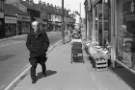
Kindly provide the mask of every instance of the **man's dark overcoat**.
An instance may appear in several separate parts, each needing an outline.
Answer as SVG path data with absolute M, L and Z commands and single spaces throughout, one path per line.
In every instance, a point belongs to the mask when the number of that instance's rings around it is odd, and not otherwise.
M 28 34 L 26 45 L 28 49 L 30 52 L 30 57 L 37 57 L 45 54 L 49 46 L 49 40 L 47 35 L 46 32 L 39 32 L 37 33 L 32 33 Z

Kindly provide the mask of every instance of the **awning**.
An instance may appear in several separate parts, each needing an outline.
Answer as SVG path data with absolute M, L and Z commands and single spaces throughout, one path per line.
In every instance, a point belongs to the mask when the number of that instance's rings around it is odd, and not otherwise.
M 30 22 L 31 20 L 29 16 L 19 15 L 17 15 L 17 20 L 19 21 Z

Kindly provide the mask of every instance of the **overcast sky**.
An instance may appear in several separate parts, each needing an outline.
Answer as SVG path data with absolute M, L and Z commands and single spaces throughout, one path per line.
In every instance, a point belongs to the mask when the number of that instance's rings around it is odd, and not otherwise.
M 73 11 L 78 10 L 76 11 L 80 12 L 80 2 L 81 4 L 81 16 L 84 17 L 85 16 L 84 11 L 84 1 L 86 0 L 64 0 L 65 2 L 65 8 L 70 9 L 72 10 L 70 11 Z M 54 5 L 61 6 L 61 1 L 63 0 L 42 0 L 43 2 L 52 3 Z M 39 0 L 34 0 L 36 2 Z

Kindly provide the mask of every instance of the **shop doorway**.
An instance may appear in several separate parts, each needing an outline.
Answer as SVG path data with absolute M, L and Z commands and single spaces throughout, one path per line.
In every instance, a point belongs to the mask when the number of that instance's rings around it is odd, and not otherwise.
M 3 38 L 5 35 L 4 28 L 4 24 L 3 20 L 0 20 L 0 38 Z

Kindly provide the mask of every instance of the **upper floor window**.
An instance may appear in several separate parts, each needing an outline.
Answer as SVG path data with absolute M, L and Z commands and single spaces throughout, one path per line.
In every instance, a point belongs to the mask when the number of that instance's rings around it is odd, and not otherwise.
M 4 0 L 0 0 L 0 12 L 3 12 L 4 10 Z

